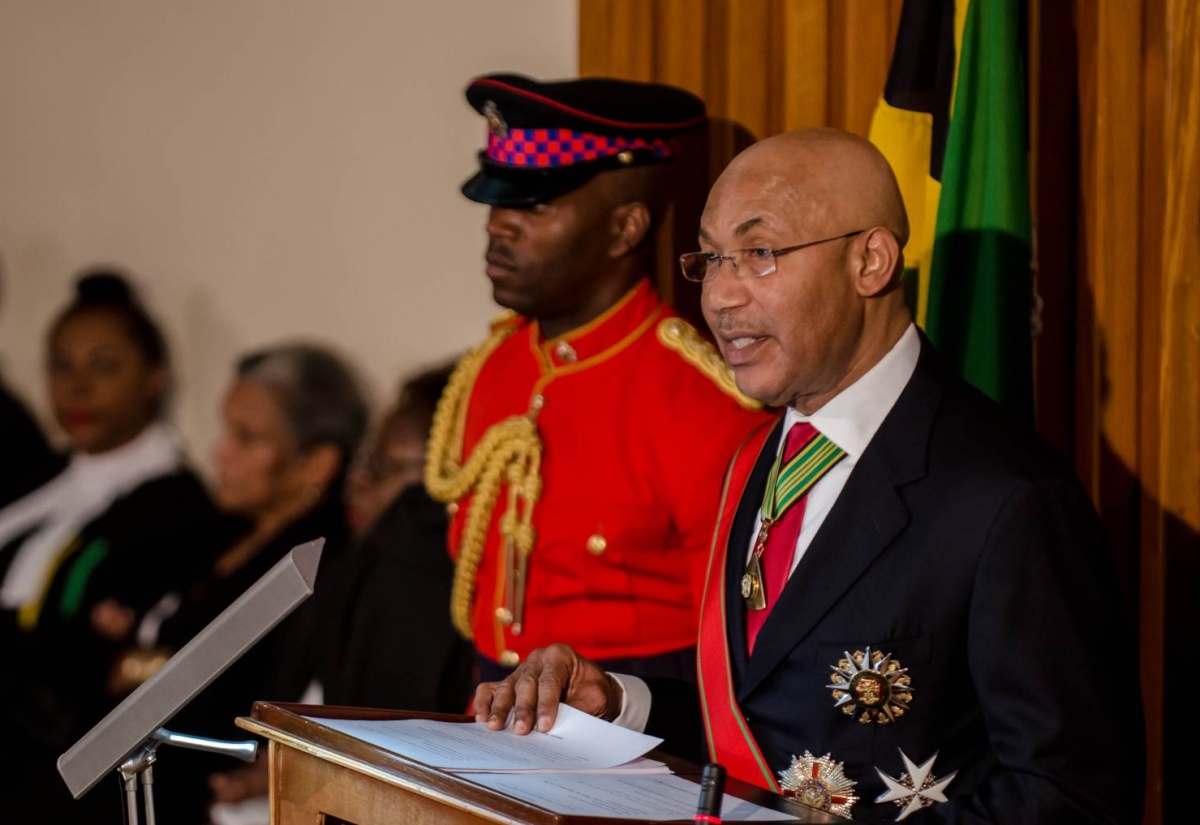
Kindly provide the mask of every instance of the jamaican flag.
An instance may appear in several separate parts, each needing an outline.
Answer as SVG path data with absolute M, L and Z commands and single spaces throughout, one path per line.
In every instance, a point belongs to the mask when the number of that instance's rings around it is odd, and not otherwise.
M 943 356 L 956 365 L 966 379 L 1027 421 L 1032 421 L 1032 240 L 1028 156 L 1023 0 L 905 0 L 887 83 L 872 122 L 870 137 L 895 168 L 910 219 L 911 235 L 905 250 L 905 288 L 918 322 Z

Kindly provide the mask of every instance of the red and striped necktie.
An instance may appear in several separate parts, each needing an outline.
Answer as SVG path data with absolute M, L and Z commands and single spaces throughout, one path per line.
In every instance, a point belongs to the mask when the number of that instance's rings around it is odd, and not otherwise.
M 760 571 L 758 585 L 765 593 L 765 608 L 746 610 L 747 650 L 752 654 L 757 636 L 788 580 L 796 547 L 804 517 L 807 493 L 823 476 L 845 456 L 844 452 L 807 422 L 796 422 L 789 430 L 784 447 L 772 468 L 768 479 L 761 512 L 762 521 L 747 574 L 751 577 L 756 559 Z

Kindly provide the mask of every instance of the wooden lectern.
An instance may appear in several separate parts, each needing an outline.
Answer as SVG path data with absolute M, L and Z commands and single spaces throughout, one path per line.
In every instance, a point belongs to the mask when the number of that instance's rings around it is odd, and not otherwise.
M 360 825 L 502 823 L 509 825 L 636 825 L 636 820 L 558 815 L 473 783 L 464 777 L 422 765 L 304 717 L 375 719 L 421 718 L 469 722 L 470 716 L 406 713 L 401 711 L 256 702 L 250 716 L 237 719 L 238 726 L 269 739 L 270 815 L 271 825 Z M 795 805 L 773 794 L 730 778 L 725 792 L 763 806 L 795 813 L 798 823 L 845 823 L 839 817 Z M 653 751 L 649 756 L 667 763 L 676 774 L 698 782 L 701 768 Z

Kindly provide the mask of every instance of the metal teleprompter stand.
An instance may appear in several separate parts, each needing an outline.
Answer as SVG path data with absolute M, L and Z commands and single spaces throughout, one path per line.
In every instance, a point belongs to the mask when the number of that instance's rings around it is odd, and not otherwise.
M 138 789 L 140 784 L 146 825 L 156 825 L 153 789 L 153 773 L 159 747 L 163 744 L 220 754 L 225 754 L 252 764 L 256 759 L 258 744 L 252 740 L 234 742 L 181 734 L 159 727 L 141 748 L 118 766 L 117 771 L 121 779 L 124 793 L 126 825 L 139 825 Z
M 153 798 L 153 767 L 162 744 L 230 755 L 252 763 L 257 753 L 257 742 L 229 742 L 171 732 L 164 727 L 179 711 L 287 615 L 312 594 L 324 541 L 320 538 L 295 547 L 275 565 L 58 759 L 58 770 L 73 797 L 77 799 L 116 769 L 122 780 L 128 825 L 139 825 L 137 790 L 142 789 L 147 825 L 155 825 Z

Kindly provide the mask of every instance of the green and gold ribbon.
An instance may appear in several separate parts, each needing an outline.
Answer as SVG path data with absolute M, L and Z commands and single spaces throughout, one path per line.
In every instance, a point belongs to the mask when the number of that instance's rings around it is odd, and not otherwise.
M 787 463 L 782 465 L 783 449 L 777 456 L 769 474 L 761 510 L 762 520 L 776 523 L 791 506 L 802 499 L 813 486 L 847 454 L 820 432 L 815 432 L 813 438 L 796 453 Z

